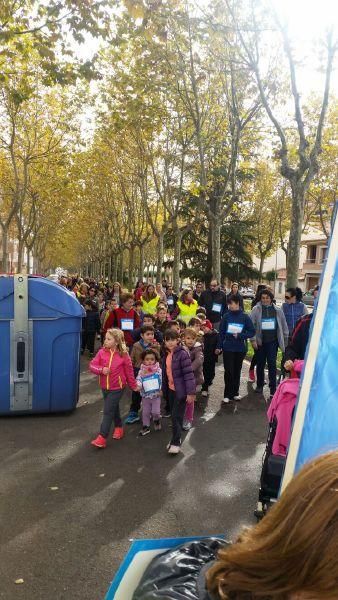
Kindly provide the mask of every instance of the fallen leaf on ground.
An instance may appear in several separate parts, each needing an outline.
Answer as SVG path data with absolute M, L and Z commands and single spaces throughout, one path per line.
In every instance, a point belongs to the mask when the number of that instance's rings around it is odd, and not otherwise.
M 52 491 L 55 491 L 59 489 L 57 486 L 54 486 L 50 487 L 51 492 Z
M 100 475 L 99 473 L 99 477 L 103 478 L 104 476 L 105 478 L 105 473 L 101 473 Z
M 16 580 L 15 579 L 15 584 L 22 584 L 24 583 L 24 579 L 20 578 Z

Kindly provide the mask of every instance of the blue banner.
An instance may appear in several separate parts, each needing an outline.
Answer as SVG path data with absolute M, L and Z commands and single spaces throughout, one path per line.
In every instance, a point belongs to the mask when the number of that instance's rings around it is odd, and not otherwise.
M 336 255 L 335 268 L 319 341 L 310 391 L 308 398 L 307 406 L 296 464 L 296 472 L 306 462 L 319 454 L 338 448 L 338 259 Z
M 282 487 L 282 492 L 293 476 L 306 462 L 319 455 L 338 448 L 338 222 L 336 209 L 336 217 L 334 221 L 327 259 L 321 280 L 319 297 L 312 322 L 310 338 L 307 350 L 304 369 L 286 464 Z

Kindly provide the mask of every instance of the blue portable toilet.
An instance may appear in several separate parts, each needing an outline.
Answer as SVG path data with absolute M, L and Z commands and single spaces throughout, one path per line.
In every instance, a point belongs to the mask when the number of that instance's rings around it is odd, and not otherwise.
M 73 294 L 58 284 L 40 277 L 28 277 L 24 275 L 0 276 L 0 414 L 47 413 L 73 410 L 77 405 L 79 390 L 80 358 L 80 344 L 82 321 L 84 310 Z

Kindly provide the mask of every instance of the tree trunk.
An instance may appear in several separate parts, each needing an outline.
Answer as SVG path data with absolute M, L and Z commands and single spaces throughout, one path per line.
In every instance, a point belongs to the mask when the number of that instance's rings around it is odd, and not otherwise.
M 133 282 L 134 274 L 135 253 L 135 247 L 131 246 L 129 250 L 129 262 L 128 283 L 128 289 L 131 290 L 133 289 L 134 281 Z
M 123 253 L 124 255 L 123 249 L 120 254 L 119 268 L 118 279 L 119 282 L 122 287 L 123 287 L 124 283 L 123 284 L 124 268 L 124 258 Z
M 158 238 L 158 246 L 159 244 L 158 253 L 157 267 L 156 278 L 156 283 L 160 283 L 161 281 L 161 277 L 163 261 L 164 253 L 164 239 L 165 235 L 163 231 Z
M 9 269 L 8 270 L 9 264 L 8 243 L 8 228 L 2 226 L 1 231 L 2 229 L 2 253 L 1 270 L 5 273 L 7 273 Z
M 266 255 L 264 254 L 266 253 L 262 253 L 260 256 L 259 273 L 259 282 L 261 282 L 263 277 L 263 272 L 265 260 Z
M 180 273 L 181 253 L 182 237 L 182 233 L 178 227 L 175 232 L 174 243 L 174 249 L 173 272 L 173 286 L 174 290 L 180 290 Z
M 288 248 L 287 275 L 286 288 L 298 286 L 300 251 L 301 240 L 304 212 L 304 191 L 301 185 L 296 183 L 294 185 L 291 181 L 292 191 L 292 207 Z
M 27 254 L 27 266 L 26 264 L 27 270 L 27 275 L 31 274 L 30 273 L 30 263 L 31 253 L 29 248 L 28 247 L 26 248 Z
M 139 274 L 138 279 L 141 281 L 143 281 L 144 277 L 145 263 L 144 248 L 144 244 L 141 244 L 139 247 Z
M 220 220 L 215 219 L 212 223 L 212 276 L 220 282 L 221 282 L 221 257 L 220 253 L 221 237 L 221 224 Z

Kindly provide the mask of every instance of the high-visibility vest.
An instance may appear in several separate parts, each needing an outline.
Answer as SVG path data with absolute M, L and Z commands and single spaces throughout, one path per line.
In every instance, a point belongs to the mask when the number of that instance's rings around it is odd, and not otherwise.
M 177 305 L 179 309 L 179 313 L 178 318 L 185 322 L 187 324 L 189 323 L 190 319 L 196 316 L 198 305 L 197 301 L 195 300 L 194 299 L 192 303 L 188 304 L 183 303 L 181 300 L 177 300 Z
M 142 312 L 145 314 L 154 314 L 156 313 L 157 305 L 160 299 L 159 295 L 156 295 L 156 297 L 152 299 L 148 302 L 145 300 L 143 296 L 141 296 L 142 308 Z

